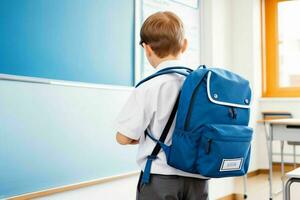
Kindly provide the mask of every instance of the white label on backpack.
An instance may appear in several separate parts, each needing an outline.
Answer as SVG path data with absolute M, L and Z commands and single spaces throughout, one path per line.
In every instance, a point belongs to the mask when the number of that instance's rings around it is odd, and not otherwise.
M 237 158 L 235 159 L 223 159 L 222 164 L 220 170 L 221 171 L 231 171 L 240 170 L 243 162 L 243 158 Z

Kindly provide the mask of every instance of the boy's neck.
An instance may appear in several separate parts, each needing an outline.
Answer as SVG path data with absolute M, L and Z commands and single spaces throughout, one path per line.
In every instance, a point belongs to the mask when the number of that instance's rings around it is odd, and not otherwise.
M 176 56 L 170 55 L 169 56 L 162 58 L 157 59 L 157 61 L 155 62 L 153 67 L 156 68 L 157 68 L 158 65 L 163 62 L 171 60 L 179 60 L 180 58 L 180 56 Z

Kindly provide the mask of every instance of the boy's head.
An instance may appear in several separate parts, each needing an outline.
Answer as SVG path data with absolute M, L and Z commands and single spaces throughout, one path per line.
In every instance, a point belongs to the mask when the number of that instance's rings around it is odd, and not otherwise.
M 165 60 L 176 59 L 186 50 L 187 46 L 187 41 L 184 34 L 184 27 L 182 22 L 178 16 L 171 12 L 158 12 L 148 17 L 143 24 L 140 33 L 140 37 L 141 39 L 140 43 L 144 48 L 148 59 L 151 65 L 155 67 L 161 62 Z

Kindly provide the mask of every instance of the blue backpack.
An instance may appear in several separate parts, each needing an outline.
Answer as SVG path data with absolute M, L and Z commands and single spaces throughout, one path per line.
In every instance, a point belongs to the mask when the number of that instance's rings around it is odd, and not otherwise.
M 171 67 L 163 69 L 148 77 L 141 81 L 136 87 L 145 82 L 157 76 L 165 74 L 176 73 L 186 76 L 184 83 L 176 101 L 168 121 L 159 139 L 153 137 L 146 129 L 145 134 L 157 143 L 151 154 L 147 158 L 146 166 L 143 172 L 142 183 L 148 183 L 150 179 L 151 163 L 156 159 L 158 154 L 162 148 L 166 155 L 168 165 L 183 171 L 201 175 L 210 178 L 217 178 L 237 176 L 241 176 L 247 173 L 248 169 L 251 147 L 252 133 L 252 129 L 248 127 L 251 95 L 251 90 L 249 86 L 249 82 L 238 75 L 226 70 L 217 68 L 207 68 L 201 65 L 196 71 L 183 67 Z M 169 147 L 164 142 L 175 117 L 177 111 L 177 115 L 175 127 L 172 138 L 172 143 Z

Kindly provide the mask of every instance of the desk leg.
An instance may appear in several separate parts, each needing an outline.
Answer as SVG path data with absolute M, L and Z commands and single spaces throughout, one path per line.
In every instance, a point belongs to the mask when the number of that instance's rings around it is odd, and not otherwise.
M 243 177 L 244 193 L 244 199 L 247 199 L 247 175 L 246 173 Z
M 272 138 L 273 140 L 272 136 L 273 128 L 271 124 L 270 124 L 268 129 L 266 130 L 269 130 L 269 136 L 267 138 L 268 158 L 269 156 L 269 199 L 272 200 L 273 196 L 272 191 L 272 173 L 273 175 L 272 165 L 273 161 L 272 156 L 273 152 L 272 147 Z
M 285 174 L 284 169 L 284 160 L 283 156 L 284 146 L 284 141 L 280 141 L 280 146 L 281 146 L 280 150 L 281 160 L 281 174 L 282 188 L 282 192 L 283 200 L 285 199 L 285 195 L 284 184 L 284 172 Z

